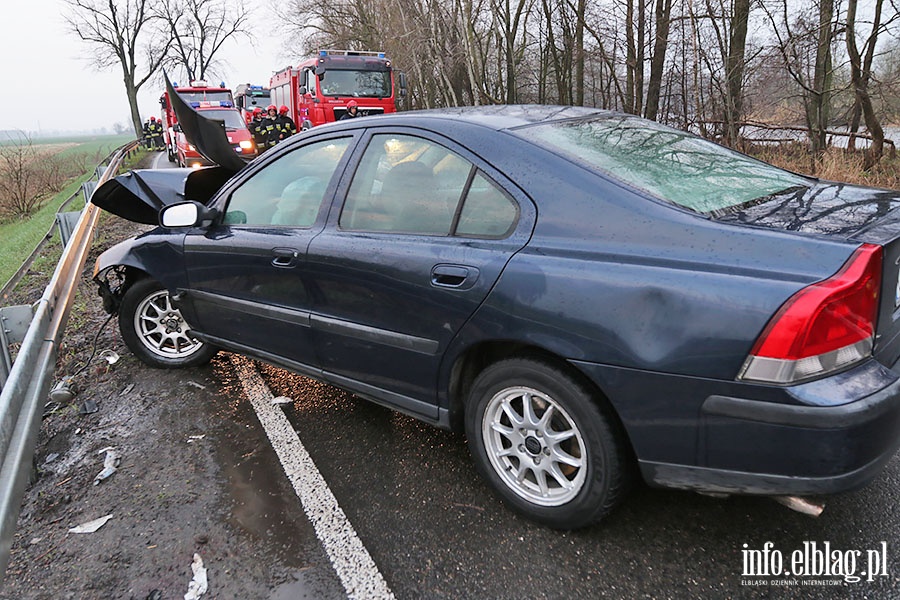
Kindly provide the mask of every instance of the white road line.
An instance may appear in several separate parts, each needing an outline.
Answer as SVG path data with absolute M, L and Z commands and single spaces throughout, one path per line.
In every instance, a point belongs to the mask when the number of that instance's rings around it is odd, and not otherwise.
M 250 400 L 266 433 L 314 528 L 349 598 L 394 599 L 393 594 L 306 450 L 281 408 L 271 405 L 273 396 L 255 367 L 249 360 L 232 355 L 231 361 L 246 394 Z

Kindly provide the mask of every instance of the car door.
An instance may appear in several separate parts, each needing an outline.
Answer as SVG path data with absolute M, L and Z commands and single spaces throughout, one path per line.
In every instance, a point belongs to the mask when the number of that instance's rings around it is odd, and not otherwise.
M 224 346 L 270 358 L 307 372 L 317 364 L 309 327 L 310 295 L 304 273 L 304 261 L 309 242 L 322 228 L 338 177 L 354 138 L 346 134 L 339 137 L 319 137 L 269 162 L 242 181 L 228 194 L 222 222 L 205 230 L 195 230 L 187 235 L 184 244 L 190 297 L 200 324 L 199 331 L 222 342 Z
M 451 340 L 487 295 L 511 256 L 528 241 L 536 214 L 530 201 L 501 175 L 449 140 L 414 129 L 385 130 L 379 127 L 360 142 L 360 156 L 341 183 L 342 207 L 329 216 L 329 225 L 310 243 L 307 270 L 314 297 L 312 324 L 319 358 L 326 377 L 332 382 L 425 418 L 438 418 L 435 387 L 441 359 Z

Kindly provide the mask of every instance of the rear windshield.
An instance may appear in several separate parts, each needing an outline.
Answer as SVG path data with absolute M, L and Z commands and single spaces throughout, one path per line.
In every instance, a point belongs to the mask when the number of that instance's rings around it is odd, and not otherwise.
M 785 190 L 811 186 L 811 180 L 756 160 L 688 133 L 635 117 L 619 115 L 606 115 L 586 120 L 536 124 L 516 129 L 517 135 L 566 155 L 573 160 L 667 201 L 701 213 L 719 213 L 735 207 L 740 207 Z

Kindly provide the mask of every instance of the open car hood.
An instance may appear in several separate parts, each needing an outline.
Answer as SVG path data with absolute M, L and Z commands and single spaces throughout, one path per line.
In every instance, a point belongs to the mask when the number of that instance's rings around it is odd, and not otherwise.
M 131 221 L 154 225 L 158 224 L 158 214 L 163 207 L 185 200 L 193 200 L 207 204 L 221 187 L 236 173 L 245 167 L 247 163 L 237 155 L 227 137 L 224 121 L 207 117 L 195 110 L 182 99 L 165 75 L 165 81 L 169 100 L 184 134 L 204 157 L 218 165 L 210 168 L 192 169 L 135 170 L 106 182 L 95 190 L 90 202 L 103 209 Z
M 193 200 L 206 204 L 234 173 L 230 170 L 220 167 L 197 169 L 176 169 L 134 170 L 106 182 L 97 188 L 91 198 L 91 202 L 101 208 L 128 220 L 151 225 L 159 225 L 158 214 L 163 207 L 186 200 Z
M 199 153 L 209 160 L 223 168 L 236 173 L 246 166 L 247 162 L 242 159 L 235 151 L 227 137 L 224 121 L 206 116 L 193 108 L 183 100 L 173 87 L 168 77 L 164 74 L 169 101 L 176 114 L 180 126 L 185 136 L 196 148 Z

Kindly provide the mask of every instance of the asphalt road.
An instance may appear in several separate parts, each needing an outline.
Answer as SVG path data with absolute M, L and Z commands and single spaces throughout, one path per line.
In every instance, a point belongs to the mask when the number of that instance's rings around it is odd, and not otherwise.
M 593 528 L 575 532 L 557 532 L 531 523 L 506 509 L 476 474 L 462 435 L 446 432 L 319 383 L 266 366 L 262 370 L 273 393 L 295 399 L 284 411 L 397 598 L 823 598 L 900 598 L 900 508 L 900 456 L 894 459 L 880 478 L 862 490 L 827 499 L 825 512 L 818 519 L 796 513 L 767 498 L 711 498 L 692 493 L 637 488 L 618 511 Z M 761 550 L 771 541 L 769 558 L 780 552 L 787 571 L 794 551 L 825 550 L 840 561 L 843 573 L 866 571 L 869 549 L 888 560 L 878 577 L 838 585 L 804 585 L 826 577 L 781 577 L 775 579 L 796 581 L 796 585 L 775 585 L 768 578 L 743 576 L 744 550 Z

